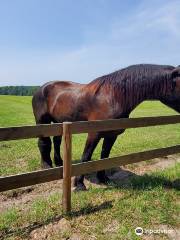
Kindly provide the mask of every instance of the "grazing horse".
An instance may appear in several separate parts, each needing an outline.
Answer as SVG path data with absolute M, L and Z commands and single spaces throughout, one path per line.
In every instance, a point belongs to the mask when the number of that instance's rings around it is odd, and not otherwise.
M 49 82 L 44 85 L 34 94 L 32 102 L 34 115 L 37 124 L 60 123 L 64 121 L 81 121 L 100 120 L 111 119 L 128 118 L 132 110 L 139 104 L 145 100 L 158 100 L 180 113 L 180 66 L 177 67 L 162 65 L 140 64 L 131 66 L 114 72 L 110 74 L 100 77 L 87 84 L 80 84 L 71 82 L 59 81 L 55 81 Z M 117 131 L 110 131 L 102 133 L 89 133 L 86 142 L 82 158 L 82 162 L 90 161 L 94 150 L 101 138 L 104 138 L 101 155 L 101 158 L 107 158 L 118 135 L 123 133 L 125 130 L 121 129 Z M 39 148 L 41 155 L 41 161 L 44 168 L 52 167 L 52 163 L 50 155 L 51 149 L 51 141 L 50 137 L 40 137 L 38 143 Z M 56 166 L 62 166 L 62 161 L 60 153 L 61 136 L 53 136 L 54 150 L 54 161 Z M 74 184 L 77 190 L 85 190 L 84 179 L 83 175 L 75 178 Z M 99 171 L 96 176 L 101 183 L 107 182 L 109 178 L 105 175 L 105 171 Z

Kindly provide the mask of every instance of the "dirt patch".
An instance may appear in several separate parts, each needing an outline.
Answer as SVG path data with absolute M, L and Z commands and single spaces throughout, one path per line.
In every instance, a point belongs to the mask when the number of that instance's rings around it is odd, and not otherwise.
M 39 198 L 43 196 L 43 199 L 45 196 L 45 198 L 52 194 L 56 192 L 61 192 L 62 190 L 62 180 L 58 180 L 60 181 L 55 181 L 37 185 L 20 189 L 17 189 L 5 192 L 5 193 L 0 194 L 0 204 L 1 202 L 0 209 L 0 213 L 10 207 L 15 207 L 20 205 L 23 210 L 23 206 L 24 206 L 32 202 L 33 202 L 34 199 Z
M 61 240 L 82 240 L 86 239 L 89 240 L 93 240 L 97 239 L 94 235 L 88 237 L 83 235 L 84 234 L 77 231 L 79 230 L 75 230 L 73 233 L 73 228 L 71 225 L 70 221 L 64 218 L 62 218 L 62 219 L 56 222 L 48 224 L 49 225 L 44 226 L 32 231 L 29 236 L 28 240 Z
M 37 240 L 52 239 L 52 235 L 54 239 L 69 239 L 70 235 L 71 227 L 70 222 L 64 218 L 59 221 L 52 224 L 52 223 L 49 224 L 38 229 L 34 230 L 30 233 L 29 239 L 33 240 Z
M 167 225 L 161 225 L 154 228 L 150 230 L 149 228 L 149 231 L 151 231 L 147 233 L 143 233 L 142 238 L 144 240 L 152 240 L 150 239 L 154 240 L 155 239 L 160 240 L 164 239 L 173 240 L 179 240 L 180 238 L 180 230 L 177 229 Z
M 62 219 L 52 224 L 53 223 L 47 224 L 49 225 L 44 226 L 32 231 L 29 236 L 28 240 L 46 240 L 44 239 L 51 240 L 76 240 L 82 240 L 86 239 L 87 240 L 94 240 L 98 239 L 93 235 L 93 232 L 91 236 L 86 236 L 81 232 L 77 230 L 79 229 L 73 230 L 73 226 L 71 226 L 71 222 L 64 218 L 62 218 Z M 112 235 L 116 230 L 117 232 L 117 222 L 114 221 L 111 225 L 110 224 L 106 230 L 105 228 L 106 233 L 109 233 L 112 237 Z M 113 229 L 110 228 L 113 227 Z
M 180 229 L 172 228 L 171 226 L 165 225 L 160 225 L 158 228 L 159 230 L 164 231 L 167 236 L 168 236 L 169 240 L 179 240 L 180 238 Z
M 150 172 L 158 170 L 163 170 L 170 167 L 175 165 L 175 164 L 180 162 L 180 158 L 176 158 L 178 157 L 175 155 L 169 155 L 171 156 L 161 158 L 157 158 L 150 161 L 146 162 L 146 164 L 142 164 L 141 162 L 137 164 L 136 163 L 136 167 L 133 172 L 137 174 L 142 175 L 148 172 Z
M 117 232 L 119 228 L 119 223 L 115 220 L 113 220 L 103 231 L 104 234 L 110 234 L 111 235 Z
M 139 175 L 141 176 L 145 174 L 146 173 L 155 172 L 153 171 L 163 170 L 170 167 L 175 165 L 176 163 L 180 163 L 180 158 L 178 158 L 173 155 L 174 156 L 170 156 L 162 158 L 157 158 L 152 160 L 148 162 L 143 162 L 135 163 L 133 169 L 131 164 L 131 166 L 123 166 L 109 171 L 114 171 L 110 173 L 109 174 L 111 179 L 114 180 L 118 180 L 118 181 L 127 179 L 128 178 L 135 175 Z

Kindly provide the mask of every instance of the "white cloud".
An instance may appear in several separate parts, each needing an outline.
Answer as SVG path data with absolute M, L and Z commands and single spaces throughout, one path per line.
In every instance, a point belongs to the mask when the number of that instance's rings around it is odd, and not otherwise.
M 146 33 L 150 38 L 150 33 L 156 33 L 160 34 L 162 31 L 172 37 L 180 39 L 180 1 L 151 1 L 143 1 L 141 5 L 137 8 L 133 14 L 125 19 L 119 19 L 119 21 L 115 22 L 112 29 L 112 37 L 116 40 L 126 39 L 127 37 L 134 36 L 134 37 L 138 36 L 145 37 L 141 34 Z
M 157 29 L 160 31 L 164 31 L 168 32 L 176 37 L 180 37 L 180 1 L 160 1 L 160 5 L 157 9 L 156 5 L 157 1 L 151 1 L 151 6 L 143 6 L 144 9 L 142 11 L 139 15 L 139 19 L 146 23 L 147 28 Z

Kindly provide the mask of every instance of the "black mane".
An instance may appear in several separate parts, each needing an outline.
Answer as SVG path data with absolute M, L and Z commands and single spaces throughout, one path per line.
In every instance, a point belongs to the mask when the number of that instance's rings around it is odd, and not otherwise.
M 142 96 L 151 98 L 158 95 L 160 93 L 172 90 L 171 72 L 175 67 L 167 65 L 144 64 L 140 64 L 136 65 L 132 65 L 109 74 L 95 79 L 88 85 L 94 85 L 96 89 L 95 93 L 97 94 L 102 87 L 113 87 L 115 92 L 119 91 L 120 88 L 124 93 L 125 97 L 129 97 L 125 93 L 130 90 L 135 96 L 135 91 L 141 91 Z
M 118 70 L 114 72 L 100 77 L 95 79 L 92 83 L 99 82 L 110 82 L 116 84 L 114 83 L 120 82 L 126 79 L 134 79 L 134 81 L 146 80 L 151 79 L 155 77 L 156 78 L 162 76 L 160 77 L 167 75 L 169 71 L 171 71 L 175 68 L 174 66 L 166 65 L 146 64 L 138 64 L 136 65 L 132 65 L 122 69 Z

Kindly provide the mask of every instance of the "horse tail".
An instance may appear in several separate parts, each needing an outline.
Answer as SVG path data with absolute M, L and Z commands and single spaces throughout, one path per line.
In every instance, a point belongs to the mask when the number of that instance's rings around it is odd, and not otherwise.
M 51 118 L 48 112 L 47 101 L 46 97 L 45 96 L 43 87 L 40 87 L 35 93 L 33 96 L 32 101 L 32 106 L 35 119 L 37 125 L 38 124 L 43 124 L 51 123 Z
M 51 119 L 49 114 L 48 113 L 47 103 L 47 99 L 44 94 L 43 87 L 42 87 L 38 89 L 33 96 L 32 101 L 32 106 L 36 124 L 47 124 L 51 123 Z M 52 146 L 51 138 L 49 137 L 39 137 L 38 142 L 38 147 L 41 154 L 41 164 L 43 168 L 47 168 L 52 167 L 52 161 L 50 156 L 51 150 L 51 144 Z

